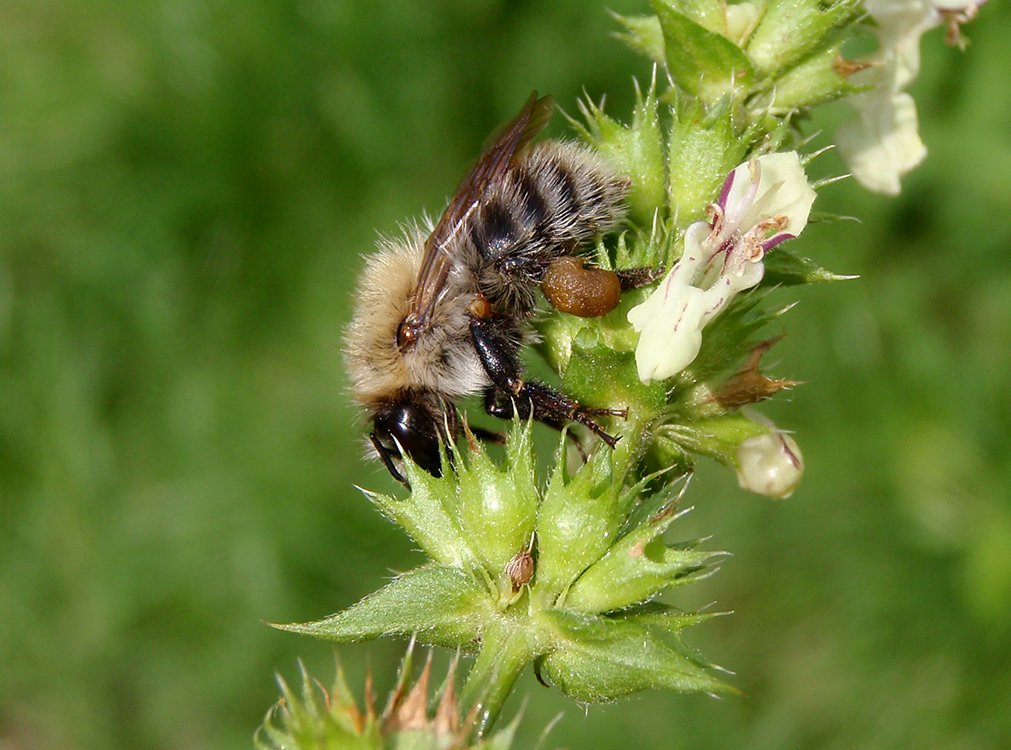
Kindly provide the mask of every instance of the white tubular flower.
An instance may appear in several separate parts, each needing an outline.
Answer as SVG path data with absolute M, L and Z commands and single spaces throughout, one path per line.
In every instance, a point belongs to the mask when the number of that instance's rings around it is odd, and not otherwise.
M 865 8 L 876 22 L 875 34 L 878 38 L 879 48 L 874 58 L 879 64 L 878 79 L 893 92 L 898 92 L 915 79 L 919 72 L 920 60 L 919 44 L 921 36 L 927 31 L 940 23 L 940 14 L 931 0 L 865 0 Z
M 880 47 L 868 61 L 875 64 L 854 77 L 854 82 L 875 88 L 851 98 L 850 102 L 857 111 L 856 116 L 842 125 L 835 136 L 840 155 L 856 180 L 869 190 L 890 195 L 900 193 L 900 178 L 923 160 L 927 152 L 918 134 L 915 102 L 903 90 L 918 75 L 920 64 L 920 39 L 924 33 L 946 21 L 950 24 L 948 38 L 958 38 L 957 25 L 973 18 L 983 2 L 967 2 L 963 0 L 865 0 L 865 8 L 877 23 L 874 31 Z
M 701 332 L 708 320 L 707 311 L 712 307 L 706 291 L 692 285 L 705 257 L 702 239 L 709 234 L 709 226 L 704 222 L 696 222 L 689 226 L 685 235 L 683 256 L 667 275 L 656 290 L 642 303 L 629 310 L 626 318 L 640 335 L 636 350 L 636 361 L 639 378 L 644 383 L 669 377 L 684 369 L 697 355 L 701 346 Z
M 806 225 L 816 192 L 809 185 L 797 152 L 762 155 L 737 167 L 726 178 L 717 202 L 710 205 L 711 222 L 694 222 L 685 232 L 683 254 L 655 291 L 645 301 L 628 312 L 627 319 L 640 335 L 636 350 L 638 377 L 644 383 L 671 377 L 690 365 L 700 351 L 703 328 L 722 311 L 738 292 L 757 286 L 764 274 L 763 255 L 783 241 L 796 237 Z
M 737 449 L 737 475 L 739 486 L 744 489 L 776 499 L 785 499 L 792 494 L 801 481 L 804 469 L 803 456 L 797 443 L 790 435 L 780 430 L 774 428 L 770 431 L 745 439 Z
M 857 109 L 857 116 L 841 124 L 835 135 L 836 146 L 840 155 L 856 180 L 868 190 L 887 195 L 897 195 L 900 191 L 900 178 L 916 166 L 925 158 L 927 151 L 918 134 L 918 119 L 914 101 L 910 95 L 879 88 L 854 96 L 852 103 Z

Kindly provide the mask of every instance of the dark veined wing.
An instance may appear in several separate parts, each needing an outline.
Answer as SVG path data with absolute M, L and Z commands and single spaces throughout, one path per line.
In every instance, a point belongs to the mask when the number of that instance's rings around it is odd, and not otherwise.
M 454 237 L 464 226 L 468 217 L 480 203 L 490 187 L 505 175 L 513 158 L 547 123 L 553 111 L 553 99 L 549 96 L 538 98 L 536 90 L 530 96 L 517 116 L 503 126 L 458 188 L 426 243 L 416 289 L 409 312 L 398 334 L 401 345 L 409 343 L 428 325 L 429 316 L 443 289 L 454 261 L 449 252 Z

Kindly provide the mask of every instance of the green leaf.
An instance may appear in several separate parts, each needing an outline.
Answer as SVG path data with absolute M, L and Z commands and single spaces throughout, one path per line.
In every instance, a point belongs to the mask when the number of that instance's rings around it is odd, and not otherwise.
M 366 597 L 348 609 L 316 622 L 276 625 L 278 629 L 310 635 L 323 639 L 344 642 L 391 636 L 410 636 L 416 634 L 422 643 L 455 647 L 478 638 L 483 620 L 490 614 L 490 601 L 488 589 L 472 576 L 458 569 L 436 564 L 429 564 L 399 576 L 382 589 Z
M 654 628 L 630 619 L 603 617 L 556 610 L 541 614 L 546 627 L 550 627 L 555 637 L 556 649 L 540 659 L 538 663 L 539 673 L 576 700 L 591 702 L 606 701 L 646 689 L 669 689 L 679 691 L 727 692 L 733 690 L 668 643 Z
M 664 0 L 653 0 L 652 4 L 662 27 L 665 43 L 665 55 L 667 67 L 678 86 L 708 104 L 712 104 L 728 94 L 743 94 L 745 89 L 753 83 L 754 76 L 751 64 L 744 52 L 726 37 L 699 24 Z
M 825 269 L 810 259 L 800 255 L 787 247 L 779 246 L 764 257 L 765 271 L 762 284 L 767 286 L 780 285 L 785 286 L 854 279 L 854 276 L 839 275 Z

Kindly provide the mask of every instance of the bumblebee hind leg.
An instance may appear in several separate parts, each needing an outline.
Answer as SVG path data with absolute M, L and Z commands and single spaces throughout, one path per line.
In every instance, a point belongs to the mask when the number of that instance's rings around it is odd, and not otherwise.
M 586 407 L 562 393 L 539 381 L 521 381 L 519 392 L 515 394 L 493 386 L 485 392 L 485 408 L 489 414 L 505 419 L 518 416 L 523 419 L 531 418 L 561 431 L 568 422 L 574 421 L 585 426 L 613 449 L 620 438 L 607 433 L 592 417 L 605 415 L 626 417 L 628 410 L 600 409 Z
M 615 273 L 620 283 L 621 291 L 626 291 L 643 287 L 652 283 L 661 277 L 666 271 L 661 267 L 635 267 L 637 268 L 624 269 L 616 271 Z
M 494 319 L 472 318 L 471 331 L 476 351 L 493 384 L 485 393 L 485 408 L 488 413 L 503 418 L 515 416 L 534 419 L 559 429 L 572 420 L 584 425 L 613 449 L 619 438 L 609 434 L 594 420 L 594 416 L 627 416 L 627 410 L 589 408 L 548 385 L 535 380 L 524 380 L 512 337 L 498 328 Z

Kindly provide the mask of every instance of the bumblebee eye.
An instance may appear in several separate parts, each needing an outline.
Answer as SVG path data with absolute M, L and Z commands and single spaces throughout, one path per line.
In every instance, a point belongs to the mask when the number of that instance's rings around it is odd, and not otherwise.
M 425 405 L 410 403 L 404 403 L 395 405 L 376 414 L 374 422 L 375 428 L 372 436 L 382 459 L 395 477 L 402 480 L 391 466 L 393 459 L 401 457 L 397 447 L 398 443 L 413 461 L 435 477 L 441 477 L 441 458 L 439 448 L 440 433 L 437 423 L 430 410 Z

